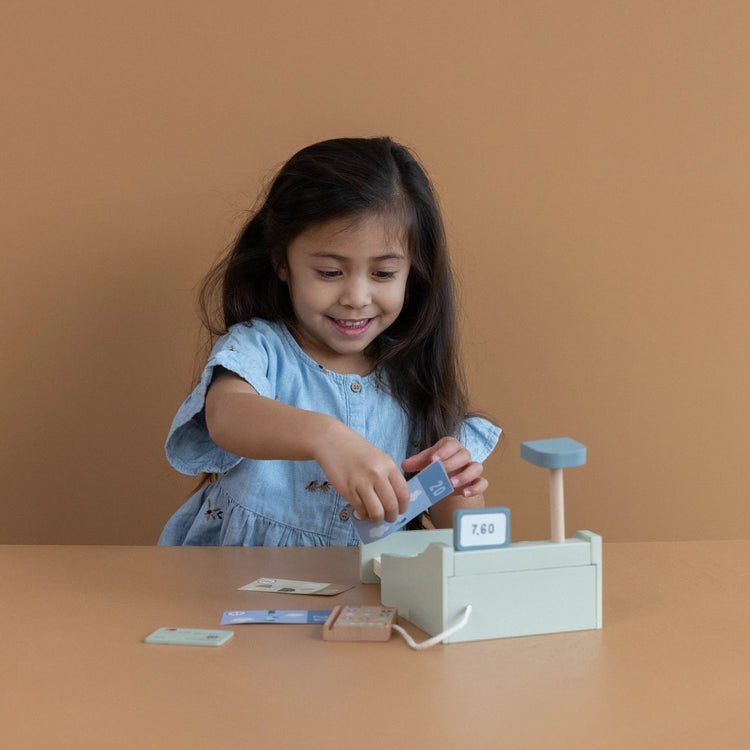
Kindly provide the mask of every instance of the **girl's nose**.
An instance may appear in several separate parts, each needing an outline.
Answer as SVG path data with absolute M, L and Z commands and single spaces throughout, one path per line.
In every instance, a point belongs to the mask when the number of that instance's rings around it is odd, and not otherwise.
M 358 309 L 367 306 L 371 301 L 371 297 L 370 286 L 367 280 L 358 278 L 350 278 L 344 286 L 340 300 L 341 304 L 354 309 Z

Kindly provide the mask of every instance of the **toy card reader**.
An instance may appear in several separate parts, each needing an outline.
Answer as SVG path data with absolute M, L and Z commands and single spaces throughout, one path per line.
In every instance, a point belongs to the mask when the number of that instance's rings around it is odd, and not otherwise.
M 339 605 L 333 609 L 324 626 L 323 633 L 324 640 L 347 641 L 388 641 L 398 611 L 393 607 L 373 606 Z

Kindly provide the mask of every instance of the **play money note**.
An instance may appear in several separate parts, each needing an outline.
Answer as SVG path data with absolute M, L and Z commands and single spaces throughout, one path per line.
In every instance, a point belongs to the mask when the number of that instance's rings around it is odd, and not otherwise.
M 382 522 L 377 524 L 370 521 L 357 519 L 352 512 L 352 519 L 356 530 L 363 544 L 374 542 L 392 533 L 401 529 L 411 520 L 437 502 L 453 492 L 451 484 L 442 462 L 437 461 L 410 479 L 407 483 L 411 493 L 409 508 L 392 523 Z
M 237 590 L 256 591 L 271 593 L 280 593 L 314 595 L 331 596 L 353 588 L 353 584 L 325 583 L 263 577 L 241 587 Z

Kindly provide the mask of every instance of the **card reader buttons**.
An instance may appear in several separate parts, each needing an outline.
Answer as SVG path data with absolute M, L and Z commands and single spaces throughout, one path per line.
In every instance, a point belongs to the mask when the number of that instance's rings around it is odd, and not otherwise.
M 324 640 L 373 641 L 385 641 L 390 638 L 392 626 L 397 614 L 396 608 L 379 606 L 366 606 L 340 605 L 335 607 L 324 626 L 323 634 Z

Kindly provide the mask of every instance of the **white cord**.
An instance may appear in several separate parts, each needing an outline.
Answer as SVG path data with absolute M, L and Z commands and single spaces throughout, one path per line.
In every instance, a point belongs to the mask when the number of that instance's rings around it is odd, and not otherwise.
M 411 648 L 418 650 L 423 650 L 441 642 L 458 631 L 465 627 L 469 620 L 472 610 L 472 605 L 467 605 L 460 620 L 454 626 L 431 638 L 420 643 L 416 643 L 412 638 L 401 626 L 394 624 L 391 628 L 401 634 Z

